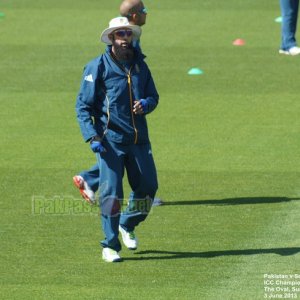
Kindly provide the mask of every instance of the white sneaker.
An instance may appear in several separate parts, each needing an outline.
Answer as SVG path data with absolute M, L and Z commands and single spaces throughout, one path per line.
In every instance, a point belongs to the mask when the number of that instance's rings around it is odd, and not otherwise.
M 91 188 L 89 186 L 82 176 L 78 175 L 77 175 L 73 177 L 73 181 L 76 187 L 79 189 L 80 193 L 85 200 L 90 204 L 92 205 L 95 204 L 96 200 L 95 199 L 95 194 Z
M 290 55 L 295 56 L 300 54 L 300 47 L 295 46 L 293 47 L 288 50 L 284 50 L 280 49 L 279 52 L 281 54 Z
M 103 248 L 102 255 L 102 259 L 107 262 L 119 262 L 121 261 L 121 257 L 119 256 L 118 252 L 117 252 L 114 250 L 110 248 Z
M 134 233 L 135 232 L 128 232 L 125 230 L 120 226 L 119 227 L 119 232 L 121 233 L 123 242 L 126 247 L 130 250 L 136 250 L 138 245 L 138 241 Z

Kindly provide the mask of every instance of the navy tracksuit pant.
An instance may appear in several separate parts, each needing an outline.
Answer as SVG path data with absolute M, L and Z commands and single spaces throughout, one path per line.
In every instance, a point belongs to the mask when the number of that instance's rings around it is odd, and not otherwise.
M 145 220 L 149 212 L 158 187 L 156 170 L 153 158 L 150 144 L 135 144 L 125 145 L 105 140 L 103 144 L 106 149 L 106 153 L 96 154 L 100 172 L 100 182 L 99 186 L 100 196 L 100 202 L 102 227 L 105 235 L 105 240 L 101 241 L 101 246 L 111 248 L 117 251 L 121 251 L 121 245 L 118 236 L 119 232 L 118 227 L 121 226 L 127 231 L 133 231 L 136 226 L 141 222 Z M 130 195 L 127 208 L 121 212 L 122 201 L 124 197 L 122 180 L 126 169 L 128 180 L 133 193 Z
M 281 28 L 282 34 L 281 49 L 284 50 L 288 50 L 292 47 L 297 46 L 295 35 L 296 35 L 299 4 L 299 0 L 280 0 L 281 11 L 282 17 L 282 30 Z

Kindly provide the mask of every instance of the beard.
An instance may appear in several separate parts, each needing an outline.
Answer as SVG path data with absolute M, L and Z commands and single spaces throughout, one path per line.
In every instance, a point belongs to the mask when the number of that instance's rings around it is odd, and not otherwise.
M 119 45 L 114 42 L 113 43 L 113 51 L 117 59 L 121 61 L 130 61 L 133 59 L 134 55 L 133 47 L 132 44 L 130 44 L 124 41 Z

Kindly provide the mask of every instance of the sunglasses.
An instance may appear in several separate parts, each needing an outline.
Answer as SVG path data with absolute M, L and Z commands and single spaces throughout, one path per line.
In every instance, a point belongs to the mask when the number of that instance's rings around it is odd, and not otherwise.
M 137 13 L 142 14 L 148 15 L 147 14 L 148 12 L 146 7 L 144 7 L 138 11 L 137 12 Z M 127 16 L 130 17 L 134 14 L 129 13 Z
M 144 8 L 142 8 L 139 12 L 139 13 L 147 15 L 145 14 L 147 14 L 147 10 L 145 6 Z
M 125 30 L 118 30 L 113 33 L 118 37 L 124 38 L 125 36 L 130 37 L 133 35 L 133 31 L 128 29 L 123 29 Z

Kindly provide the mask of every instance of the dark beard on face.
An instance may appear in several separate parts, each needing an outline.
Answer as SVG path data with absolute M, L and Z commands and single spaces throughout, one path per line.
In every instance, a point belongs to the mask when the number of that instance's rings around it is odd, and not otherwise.
M 134 53 L 133 48 L 131 44 L 122 46 L 115 44 L 113 45 L 114 49 L 114 53 L 117 59 L 121 61 L 130 61 L 133 59 Z

